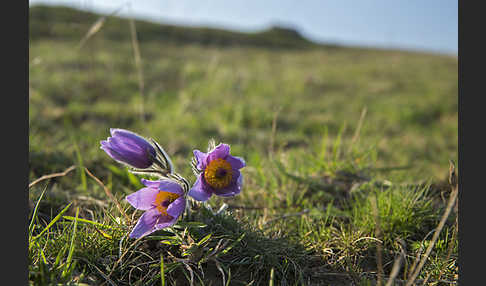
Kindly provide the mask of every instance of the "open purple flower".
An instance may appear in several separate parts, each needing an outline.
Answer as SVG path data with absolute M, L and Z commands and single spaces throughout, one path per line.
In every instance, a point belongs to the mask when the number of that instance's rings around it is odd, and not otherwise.
M 107 140 L 101 141 L 101 148 L 111 157 L 115 160 L 129 165 L 135 168 L 144 169 L 149 168 L 153 163 L 156 157 L 156 150 L 148 141 L 139 135 L 130 131 L 122 129 L 112 129 L 110 131 L 112 137 L 108 137 Z
M 191 196 L 196 200 L 201 201 L 206 201 L 214 194 L 219 196 L 228 197 L 236 195 L 241 192 L 242 184 L 242 176 L 239 170 L 246 166 L 245 161 L 241 158 L 230 155 L 230 149 L 229 145 L 221 143 L 212 150 L 207 153 L 204 153 L 198 150 L 194 150 L 194 155 L 197 162 L 196 166 L 195 166 L 200 173 L 195 183 L 188 193 Z
M 146 187 L 126 197 L 126 199 L 131 205 L 137 209 L 145 211 L 138 221 L 130 235 L 131 238 L 139 238 L 147 235 L 153 232 L 173 225 L 186 208 L 186 201 L 182 187 L 178 183 L 168 180 L 163 180 L 151 181 L 143 179 L 141 181 Z

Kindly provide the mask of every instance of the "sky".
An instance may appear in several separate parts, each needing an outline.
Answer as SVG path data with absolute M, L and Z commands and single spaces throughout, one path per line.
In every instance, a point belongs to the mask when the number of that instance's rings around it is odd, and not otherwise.
M 346 45 L 424 51 L 457 55 L 458 51 L 458 0 L 312 0 L 239 0 L 140 0 L 136 1 L 118 0 L 105 1 L 101 0 L 29 0 L 29 5 L 42 4 L 63 5 L 101 13 L 110 13 L 122 7 L 117 16 L 131 16 L 135 18 L 156 22 L 189 26 L 200 26 L 221 28 L 236 31 L 255 32 L 277 25 L 296 29 L 305 37 L 316 42 Z

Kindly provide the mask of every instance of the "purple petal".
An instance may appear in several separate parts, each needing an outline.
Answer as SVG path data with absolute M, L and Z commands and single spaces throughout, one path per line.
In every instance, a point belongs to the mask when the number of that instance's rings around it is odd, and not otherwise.
M 155 231 L 156 230 L 155 226 L 158 221 L 160 217 L 160 213 L 156 208 L 147 211 L 141 216 L 136 225 L 130 234 L 129 237 L 134 238 L 139 238 L 147 235 Z
M 134 141 L 127 140 L 126 138 L 120 137 L 112 137 L 108 139 L 111 147 L 121 154 L 128 157 L 133 157 L 134 160 L 138 160 L 144 162 L 152 163 L 152 158 L 155 157 L 155 149 L 147 142 L 138 144 Z
M 133 142 L 126 140 L 126 138 L 120 137 L 111 137 L 107 139 L 109 144 L 110 144 L 110 147 L 114 149 L 124 153 L 137 155 L 141 156 L 145 155 L 145 150 L 142 145 L 138 145 Z
M 149 188 L 143 188 L 138 191 L 127 196 L 126 195 L 126 200 L 134 207 L 137 209 L 142 210 L 148 210 L 152 208 L 156 198 L 156 196 L 159 192 L 159 190 L 155 188 L 147 187 Z
M 197 166 L 196 166 L 199 170 L 203 170 L 205 169 L 207 164 L 206 163 L 207 158 L 208 154 L 207 154 L 196 149 L 196 150 L 193 151 L 194 157 L 196 158 L 197 162 Z
M 142 155 L 124 150 L 112 145 L 106 144 L 100 147 L 113 159 L 121 163 L 127 164 L 133 167 L 143 169 L 148 168 L 152 164 L 152 160 L 146 155 Z
M 155 150 L 154 148 L 147 140 L 140 136 L 130 132 L 126 131 L 127 132 L 114 132 L 114 135 L 110 138 L 117 141 L 117 143 L 128 148 L 138 150 L 144 150 L 144 151 L 148 149 L 154 156 L 155 154 Z
M 243 176 L 240 172 L 240 175 L 237 181 L 237 192 L 236 190 L 235 195 L 240 193 L 242 189 L 243 185 Z
M 122 160 L 124 160 L 124 157 L 120 154 L 112 149 L 110 142 L 108 140 L 106 141 L 101 141 L 101 146 L 100 148 L 106 152 L 109 156 L 117 161 L 119 161 L 123 163 L 126 163 Z
M 205 201 L 209 199 L 211 197 L 212 193 L 210 189 L 206 186 L 205 185 L 203 181 L 202 175 L 199 175 L 196 181 L 193 186 L 189 191 L 188 194 L 196 200 L 199 201 Z
M 234 172 L 233 181 L 228 187 L 220 189 L 214 189 L 214 194 L 224 197 L 229 197 L 234 196 L 240 193 L 242 188 L 243 178 L 242 174 L 237 170 L 234 169 L 233 172 Z
M 186 199 L 182 196 L 181 196 L 169 205 L 167 209 L 167 214 L 175 218 L 178 218 L 182 213 L 185 209 L 186 205 Z
M 216 148 L 209 152 L 206 162 L 208 163 L 213 160 L 218 158 L 222 158 L 223 159 L 229 154 L 230 150 L 230 146 L 226 144 L 222 143 L 219 144 L 219 145 L 215 147 Z
M 154 181 L 149 180 L 145 179 L 142 178 L 141 180 L 142 184 L 146 185 L 145 186 L 153 188 L 158 189 L 159 183 L 159 181 L 158 180 Z
M 113 138 L 122 138 L 125 143 L 137 146 L 149 146 L 153 148 L 147 140 L 141 136 L 133 132 L 127 130 L 114 128 L 110 128 L 110 132 Z
M 155 226 L 155 229 L 158 230 L 171 226 L 177 221 L 178 217 L 166 216 L 161 216 Z
M 228 155 L 225 159 L 226 161 L 230 163 L 233 169 L 240 169 L 246 166 L 244 159 L 230 155 Z
M 177 194 L 183 197 L 184 193 L 184 192 L 180 184 L 170 180 L 160 180 L 152 181 L 144 179 L 141 179 L 141 182 L 146 186 L 151 188 L 155 188 L 160 191 L 163 191 Z

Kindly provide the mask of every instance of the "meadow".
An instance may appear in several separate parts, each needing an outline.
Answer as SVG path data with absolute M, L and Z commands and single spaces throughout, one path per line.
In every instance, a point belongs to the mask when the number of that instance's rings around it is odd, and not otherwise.
M 97 15 L 65 8 L 33 6 L 29 12 L 29 195 L 31 207 L 29 219 L 29 280 L 32 285 L 192 285 L 386 285 L 403 285 L 412 277 L 416 285 L 453 285 L 458 281 L 457 209 L 448 207 L 449 197 L 454 197 L 454 175 L 450 173 L 450 160 L 458 163 L 458 57 L 417 52 L 314 44 L 288 29 L 271 29 L 254 35 L 213 29 L 178 27 Z M 127 234 L 140 215 L 123 198 L 142 187 L 138 178 L 100 149 L 100 141 L 110 136 L 109 128 L 124 128 L 157 140 L 170 156 L 179 173 L 194 182 L 190 164 L 193 149 L 206 150 L 209 139 L 230 144 L 232 154 L 245 158 L 243 192 L 232 198 L 212 198 L 208 204 L 217 211 L 224 202 L 229 207 L 217 215 L 201 205 L 197 211 L 186 216 L 175 226 L 139 240 L 128 239 Z M 35 181 L 45 175 L 59 173 L 66 172 L 45 180 Z

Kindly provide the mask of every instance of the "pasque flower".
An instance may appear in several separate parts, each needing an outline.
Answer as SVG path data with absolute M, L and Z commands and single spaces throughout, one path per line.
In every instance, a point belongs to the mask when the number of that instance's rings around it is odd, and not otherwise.
M 206 201 L 214 194 L 219 196 L 228 197 L 236 195 L 241 192 L 242 184 L 242 176 L 239 170 L 246 166 L 245 161 L 241 158 L 230 155 L 230 146 L 226 144 L 221 143 L 207 153 L 202 152 L 198 150 L 193 151 L 195 159 L 195 168 L 198 174 L 197 180 L 191 189 L 189 190 L 188 195 L 192 196 L 195 200 L 202 201 Z
M 147 235 L 153 232 L 173 225 L 184 211 L 186 206 L 186 200 L 181 185 L 170 180 L 161 180 L 153 181 L 142 179 L 141 181 L 146 187 L 126 197 L 126 199 L 131 205 L 137 209 L 145 211 L 138 221 L 130 235 L 131 238 L 139 238 Z
M 101 141 L 101 148 L 111 157 L 117 161 L 127 164 L 132 167 L 142 169 L 148 168 L 153 164 L 156 159 L 156 150 L 148 141 L 139 135 L 130 131 L 122 129 L 116 129 L 112 128 L 110 131 L 112 137 L 108 137 L 107 140 Z

